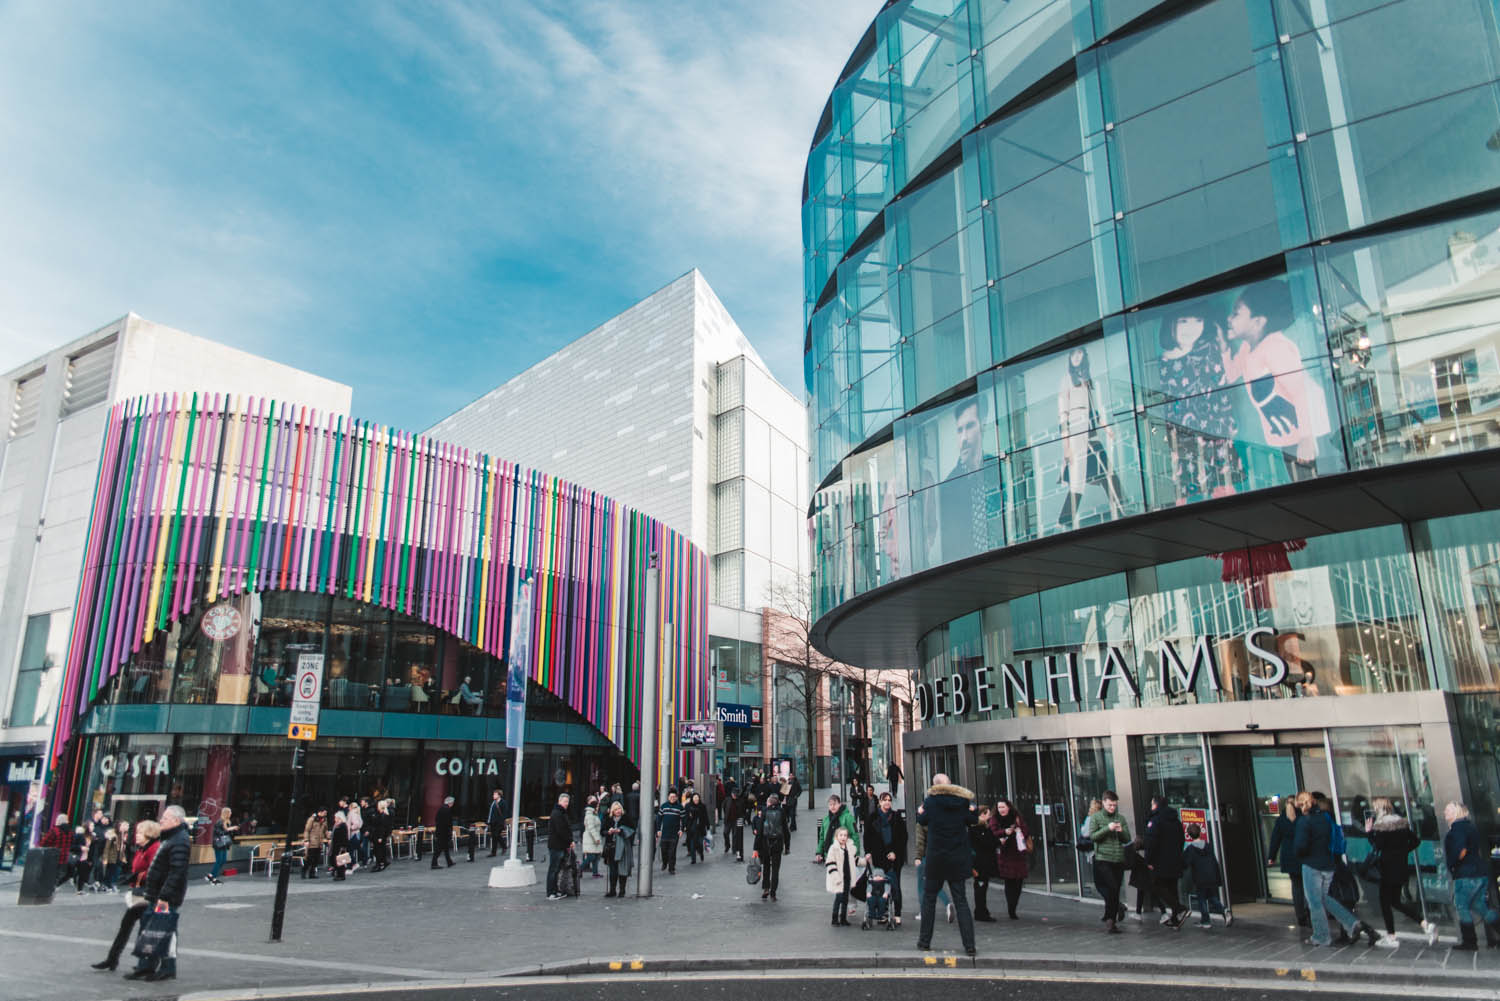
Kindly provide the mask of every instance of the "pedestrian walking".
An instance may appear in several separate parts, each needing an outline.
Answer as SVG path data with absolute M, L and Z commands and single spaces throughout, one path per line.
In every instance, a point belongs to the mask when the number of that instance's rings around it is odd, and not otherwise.
M 567 813 L 570 802 L 570 795 L 564 792 L 558 796 L 548 822 L 548 850 L 549 858 L 546 882 L 546 889 L 549 900 L 559 900 L 564 898 L 559 889 L 558 878 L 559 871 L 570 853 L 574 850 L 575 844 L 571 823 Z
M 126 848 L 123 839 L 128 831 L 128 824 L 112 825 L 106 834 L 105 844 L 102 857 L 103 877 L 103 886 L 107 892 L 114 892 L 116 888 L 122 861 Z
M 1314 794 L 1305 790 L 1298 794 L 1296 804 L 1300 815 L 1294 828 L 1294 850 L 1302 865 L 1304 891 L 1311 918 L 1312 934 L 1305 944 L 1324 946 L 1333 944 L 1328 925 L 1328 915 L 1332 914 L 1349 936 L 1357 938 L 1361 933 L 1367 934 L 1370 946 L 1378 941 L 1374 929 L 1360 920 L 1345 906 L 1329 894 L 1336 864 L 1336 856 L 1332 849 L 1334 820 L 1320 808 Z
M 707 808 L 703 803 L 700 794 L 693 793 L 684 805 L 683 818 L 685 833 L 689 854 L 690 864 L 694 864 L 705 859 L 704 839 L 708 834 L 710 822 Z
M 662 870 L 675 875 L 676 857 L 678 841 L 682 831 L 683 812 L 676 790 L 669 790 L 666 802 L 659 807 L 657 815 L 657 830 L 656 835 L 660 851 Z
M 819 842 L 816 848 L 814 861 L 823 861 L 836 831 L 841 827 L 848 831 L 853 843 L 857 854 L 862 851 L 855 814 L 844 804 L 836 793 L 828 797 L 827 804 L 828 810 L 822 821 Z
M 1485 926 L 1487 947 L 1500 947 L 1500 912 L 1488 905 L 1489 858 L 1478 830 L 1470 817 L 1469 809 L 1460 802 L 1449 802 L 1445 808 L 1445 819 L 1449 826 L 1444 842 L 1444 857 L 1453 880 L 1453 897 L 1460 933 L 1460 942 L 1455 949 L 1474 952 L 1478 947 L 1474 922 L 1476 918 Z
M 1311 922 L 1303 885 L 1301 862 L 1294 851 L 1295 824 L 1299 815 L 1294 794 L 1289 794 L 1282 799 L 1280 814 L 1273 828 L 1268 854 L 1267 864 L 1277 865 L 1281 872 L 1289 877 L 1291 884 L 1294 910 L 1297 921 L 1303 927 L 1311 927 Z
M 452 807 L 456 799 L 452 796 L 447 796 L 436 813 L 434 821 L 433 846 L 431 869 L 439 869 L 439 855 L 445 858 L 447 867 L 453 867 L 454 863 L 451 854 L 453 835 L 453 820 Z
M 1125 846 L 1123 866 L 1127 885 L 1136 890 L 1135 909 L 1127 915 L 1141 922 L 1145 911 L 1160 912 L 1161 924 L 1170 920 L 1170 914 L 1152 896 L 1153 874 L 1145 859 L 1143 838 L 1138 834 L 1133 840 Z M 1123 908 L 1125 901 L 1125 892 L 1122 887 L 1121 898 Z
M 304 879 L 317 879 L 323 851 L 328 834 L 327 810 L 320 808 L 312 812 L 305 823 L 303 832 L 304 854 L 302 873 Z
M 368 826 L 367 835 L 370 840 L 374 864 L 372 871 L 378 873 L 389 867 L 390 861 L 390 840 L 393 830 L 393 822 L 389 812 L 389 801 L 382 799 L 376 803 L 374 812 L 370 816 Z
M 347 813 L 340 811 L 335 814 L 329 847 L 330 865 L 334 873 L 334 881 L 345 881 L 347 870 L 352 861 L 350 837 L 349 837 Z
M 1127 819 L 1118 811 L 1119 803 L 1117 794 L 1112 790 L 1106 790 L 1100 798 L 1102 808 L 1089 816 L 1086 836 L 1094 845 L 1094 877 L 1096 886 L 1104 900 L 1106 932 L 1119 933 L 1118 923 L 1121 907 L 1120 898 L 1124 868 L 1125 846 L 1132 840 Z
M 972 870 L 972 850 L 968 832 L 975 819 L 973 793 L 963 787 L 949 783 L 947 775 L 938 773 L 918 811 L 917 824 L 927 829 L 924 864 L 925 879 L 918 945 L 919 949 L 930 949 L 938 894 L 945 885 L 952 897 L 952 907 L 958 920 L 961 939 L 967 956 L 976 955 L 973 917 L 968 904 L 965 887 Z
M 797 816 L 800 798 L 803 788 L 794 769 L 789 778 L 789 788 L 788 793 L 783 802 L 783 806 L 787 811 L 789 819 L 789 829 L 793 832 L 797 832 Z
M 1167 907 L 1169 915 L 1168 927 L 1179 929 L 1188 916 L 1177 889 L 1183 872 L 1185 831 L 1179 814 L 1162 795 L 1151 797 L 1151 806 L 1143 835 L 1143 858 L 1151 873 L 1151 894 L 1158 903 Z
M 756 818 L 753 847 L 762 863 L 762 900 L 776 900 L 781 864 L 790 835 L 787 815 L 779 796 L 773 793 L 768 797 L 765 808 Z
M 889 762 L 886 772 L 886 776 L 888 785 L 888 791 L 894 800 L 899 796 L 899 786 L 903 776 L 902 771 L 896 761 L 893 760 Z
M 864 839 L 864 847 L 873 864 L 883 872 L 889 887 L 892 923 L 899 928 L 902 908 L 900 872 L 906 861 L 908 832 L 904 815 L 894 810 L 892 795 L 888 792 L 880 794 L 878 811 L 867 826 Z
M 853 842 L 851 832 L 844 827 L 834 829 L 827 853 L 825 887 L 834 897 L 832 916 L 832 926 L 837 927 L 846 927 L 850 924 L 847 918 L 849 895 L 856 878 L 859 861 L 858 851 Z
M 490 843 L 490 857 L 495 857 L 501 845 L 510 816 L 510 811 L 504 797 L 503 789 L 497 788 L 492 791 L 486 819 Z
M 136 825 L 134 838 L 137 849 L 130 861 L 130 870 L 126 884 L 134 891 L 142 886 L 159 846 L 160 825 L 154 820 L 142 820 Z M 143 893 L 135 892 L 127 896 L 127 906 L 114 939 L 104 960 L 92 964 L 92 969 L 114 971 L 130 935 L 147 907 Z
M 225 807 L 220 810 L 218 819 L 214 823 L 212 831 L 212 846 L 215 860 L 211 872 L 205 876 L 207 882 L 216 885 L 221 883 L 221 875 L 226 864 L 229 850 L 234 844 L 235 836 L 240 830 L 239 825 L 233 823 L 231 808 Z
M 635 830 L 628 822 L 625 806 L 622 800 L 611 803 L 608 820 L 604 827 L 604 849 L 609 875 L 609 887 L 605 897 L 610 898 L 616 897 L 623 898 L 626 894 L 626 883 L 633 869 L 634 857 L 633 845 Z
M 50 847 L 56 849 L 58 854 L 58 887 L 66 882 L 71 874 L 71 861 L 73 846 L 73 833 L 67 814 L 61 812 L 55 816 L 54 825 L 43 833 L 38 842 L 38 846 L 44 848 Z
M 1430 944 L 1436 944 L 1437 926 L 1425 919 L 1419 907 L 1403 899 L 1412 870 L 1408 857 L 1422 843 L 1405 817 L 1397 813 L 1389 797 L 1377 797 L 1371 802 L 1372 815 L 1367 818 L 1365 828 L 1371 847 L 1365 861 L 1367 868 L 1377 876 L 1379 901 L 1386 934 L 1378 944 L 1387 948 L 1398 948 L 1399 942 L 1396 936 L 1394 912 L 1399 911 L 1409 919 L 1420 925 Z
M 725 814 L 725 826 L 724 849 L 726 854 L 733 850 L 737 862 L 743 862 L 743 837 L 746 818 L 745 813 L 746 805 L 743 797 L 736 788 L 730 795 Z
M 352 801 L 345 811 L 352 859 L 350 871 L 358 870 L 369 858 L 362 805 L 359 801 Z
M 1008 798 L 1000 798 L 989 823 L 997 838 L 997 856 L 996 875 L 1003 880 L 1008 918 L 1018 920 L 1018 908 L 1025 878 L 1029 874 L 1031 843 L 1023 818 Z
M 163 810 L 160 826 L 159 846 L 142 882 L 142 895 L 145 901 L 142 915 L 160 903 L 173 912 L 179 912 L 179 931 L 173 933 L 165 956 L 160 958 L 140 957 L 136 968 L 124 979 L 154 981 L 174 979 L 177 973 L 177 944 L 180 931 L 180 913 L 187 887 L 191 837 L 186 824 L 186 816 L 181 806 L 173 804 Z
M 603 850 L 602 825 L 598 812 L 598 799 L 591 798 L 587 803 L 584 814 L 582 846 L 583 858 L 583 870 L 590 872 L 593 878 L 601 878 L 598 867 Z
M 1193 823 L 1188 825 L 1185 832 L 1188 842 L 1182 850 L 1184 867 L 1197 897 L 1201 920 L 1198 927 L 1207 929 L 1212 927 L 1211 914 L 1222 914 L 1226 928 L 1233 922 L 1232 912 L 1220 899 L 1219 891 L 1223 884 L 1222 870 L 1214 853 L 1207 843 L 1205 832 L 1200 824 Z
M 996 920 L 988 911 L 987 898 L 990 883 L 998 877 L 998 839 L 991 826 L 993 809 L 987 805 L 979 807 L 976 821 L 970 829 L 970 842 L 974 858 L 973 863 L 974 903 L 973 915 L 975 921 L 992 922 Z

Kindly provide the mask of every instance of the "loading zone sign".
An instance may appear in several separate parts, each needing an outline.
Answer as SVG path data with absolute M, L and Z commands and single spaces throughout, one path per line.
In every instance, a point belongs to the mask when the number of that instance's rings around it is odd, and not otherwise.
M 319 717 L 324 666 L 324 656 L 320 653 L 302 653 L 298 657 L 288 731 L 288 738 L 300 740 L 313 740 L 316 736 Z

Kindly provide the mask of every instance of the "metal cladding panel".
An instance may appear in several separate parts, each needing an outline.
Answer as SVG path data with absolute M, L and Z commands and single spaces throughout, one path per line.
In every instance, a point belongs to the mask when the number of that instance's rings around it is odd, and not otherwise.
M 417 618 L 503 660 L 508 649 L 513 595 L 522 579 L 534 578 L 532 679 L 565 701 L 638 764 L 643 725 L 670 704 L 681 719 L 706 715 L 712 702 L 707 651 L 707 556 L 684 536 L 658 521 L 585 487 L 429 438 L 267 399 L 175 394 L 129 399 L 113 406 L 106 424 L 51 759 L 54 770 L 82 720 L 131 655 L 194 608 L 250 591 L 302 590 L 360 601 Z M 661 705 L 647 713 L 641 704 L 645 590 L 652 553 L 659 559 Z

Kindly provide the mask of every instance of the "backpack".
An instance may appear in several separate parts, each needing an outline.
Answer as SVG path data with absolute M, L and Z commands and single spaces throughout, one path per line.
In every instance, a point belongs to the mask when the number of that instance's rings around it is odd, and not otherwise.
M 762 816 L 762 836 L 769 849 L 775 850 L 781 848 L 784 823 L 784 816 L 780 807 L 766 809 Z
M 1336 857 L 1345 855 L 1347 851 L 1347 843 L 1343 827 L 1332 814 L 1327 814 L 1331 828 L 1330 837 L 1330 853 Z

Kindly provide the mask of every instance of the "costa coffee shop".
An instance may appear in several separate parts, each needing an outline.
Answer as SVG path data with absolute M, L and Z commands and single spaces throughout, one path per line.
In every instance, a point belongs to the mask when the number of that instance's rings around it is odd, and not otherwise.
M 276 833 L 287 825 L 293 745 L 287 733 L 298 658 L 319 654 L 325 667 L 316 737 L 307 747 L 304 805 L 335 807 L 339 797 L 393 798 L 398 825 L 430 825 L 445 796 L 453 796 L 458 821 L 483 820 L 496 786 L 512 794 L 514 758 L 506 746 L 507 656 L 518 621 L 529 631 L 525 764 L 519 798 L 525 816 L 545 815 L 559 791 L 583 792 L 637 777 L 642 733 L 672 705 L 687 719 L 709 713 L 705 556 L 663 524 L 582 487 L 411 435 L 294 412 L 148 400 L 118 405 L 109 422 L 52 753 L 51 807 L 77 816 L 98 804 L 119 820 L 155 816 L 170 802 L 209 816 L 229 805 L 250 834 Z M 658 640 L 659 705 L 646 705 L 641 687 L 648 635 Z M 684 754 L 671 757 L 666 778 L 701 763 Z M 529 579 L 531 600 L 518 597 Z

